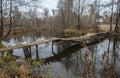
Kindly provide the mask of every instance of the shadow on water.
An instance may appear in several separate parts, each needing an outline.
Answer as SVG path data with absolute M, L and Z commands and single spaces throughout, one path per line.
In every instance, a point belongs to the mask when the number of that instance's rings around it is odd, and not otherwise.
M 90 78 L 88 77 L 95 78 L 119 78 L 120 76 L 120 52 L 119 54 L 120 48 L 120 42 L 119 37 L 115 36 L 114 38 L 109 38 L 104 40 L 100 42 L 96 42 L 86 43 L 86 46 L 88 47 L 84 47 L 81 45 L 77 44 L 71 45 L 71 43 L 54 43 L 54 46 L 52 42 L 38 45 L 38 55 L 39 59 L 43 59 L 44 61 L 44 65 L 43 63 L 42 67 L 49 67 L 51 72 L 53 73 L 53 77 L 56 78 L 58 74 L 59 75 L 60 75 L 64 78 Z M 3 42 L 5 46 L 6 45 L 10 45 L 15 46 L 13 45 L 28 43 L 38 40 L 43 40 L 49 37 L 47 37 L 47 35 L 38 34 L 40 35 L 35 36 L 35 33 L 31 33 L 33 34 L 28 34 L 14 37 L 9 39 L 9 40 Z M 25 55 L 27 55 L 28 54 L 24 54 L 23 49 L 16 49 L 13 51 L 13 55 L 18 56 L 22 59 L 24 60 L 25 59 Z M 37 58 L 36 53 L 36 46 L 32 46 L 34 47 L 31 47 L 31 52 L 30 56 L 33 60 Z

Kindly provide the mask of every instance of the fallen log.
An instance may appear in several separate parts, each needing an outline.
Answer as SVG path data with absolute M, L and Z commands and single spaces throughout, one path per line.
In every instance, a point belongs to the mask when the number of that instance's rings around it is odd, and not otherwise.
M 83 36 L 79 37 L 65 38 L 52 38 L 44 40 L 36 41 L 31 43 L 21 44 L 15 46 L 5 47 L 0 49 L 0 52 L 9 51 L 15 49 L 24 48 L 25 47 L 29 47 L 41 44 L 50 42 L 54 41 L 53 42 L 63 41 L 67 41 L 80 42 L 84 43 L 85 42 L 88 40 L 92 40 L 96 38 L 98 36 L 99 37 L 103 37 L 101 36 L 105 37 L 108 36 L 109 32 L 103 32 L 99 33 L 89 33 Z

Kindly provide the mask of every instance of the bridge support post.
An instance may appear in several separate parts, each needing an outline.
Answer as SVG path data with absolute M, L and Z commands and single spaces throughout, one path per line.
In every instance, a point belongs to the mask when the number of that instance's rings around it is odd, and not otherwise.
M 29 48 L 29 53 L 31 58 L 32 58 L 31 49 L 31 45 Z
M 53 48 L 54 42 L 52 40 L 52 54 L 54 51 L 54 46 Z
M 25 56 L 25 60 L 26 59 L 30 58 L 31 55 L 30 54 L 29 48 L 28 47 L 24 47 L 23 50 Z
M 58 54 L 60 51 L 60 42 L 58 42 Z
M 36 58 L 39 59 L 38 47 L 38 45 L 34 45 L 36 46 Z

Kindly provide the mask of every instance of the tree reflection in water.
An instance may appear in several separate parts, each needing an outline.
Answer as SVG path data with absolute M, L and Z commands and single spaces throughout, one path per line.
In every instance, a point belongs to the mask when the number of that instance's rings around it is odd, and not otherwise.
M 74 75 L 75 78 L 100 78 L 98 77 L 103 78 L 119 78 L 120 70 L 119 72 L 120 66 L 120 56 L 119 58 L 120 52 L 119 54 L 120 48 L 120 44 L 119 46 L 120 42 L 118 40 L 117 35 L 116 37 L 109 39 L 107 39 L 101 43 L 98 44 L 93 46 L 90 46 L 86 48 L 80 49 L 71 55 L 66 57 L 62 60 L 62 63 L 67 70 L 69 72 L 73 75 Z M 108 48 L 105 47 L 109 46 L 108 47 Z

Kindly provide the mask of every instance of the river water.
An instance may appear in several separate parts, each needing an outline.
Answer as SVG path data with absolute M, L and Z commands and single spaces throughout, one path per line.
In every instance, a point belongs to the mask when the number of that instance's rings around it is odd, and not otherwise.
M 39 68 L 35 68 L 35 72 L 36 72 L 39 74 L 45 75 L 49 75 L 53 78 L 61 77 L 64 78 L 89 78 L 87 77 L 95 78 L 93 77 L 100 78 L 109 78 L 107 77 L 114 78 L 119 78 L 120 76 L 120 44 L 119 40 L 116 39 L 118 38 L 112 38 L 110 39 L 108 38 L 97 44 L 91 45 L 90 45 L 87 47 L 81 48 L 81 46 L 77 44 L 65 43 L 54 43 L 53 48 L 52 46 L 52 42 L 41 44 L 37 47 L 39 47 L 39 59 L 44 59 L 49 58 L 44 65 Z M 26 34 L 17 35 L 10 38 L 4 41 L 3 42 L 4 46 L 14 46 L 20 44 L 30 43 L 39 40 L 44 40 L 49 38 L 52 36 L 48 36 L 49 34 L 45 35 L 47 34 L 26 33 Z M 19 59 L 16 61 L 23 61 L 25 60 L 25 56 L 23 50 L 24 49 L 14 49 L 12 54 L 16 56 L 19 56 Z M 31 57 L 33 60 L 36 59 L 36 53 L 35 51 L 36 49 L 34 45 L 32 48 L 32 57 Z

